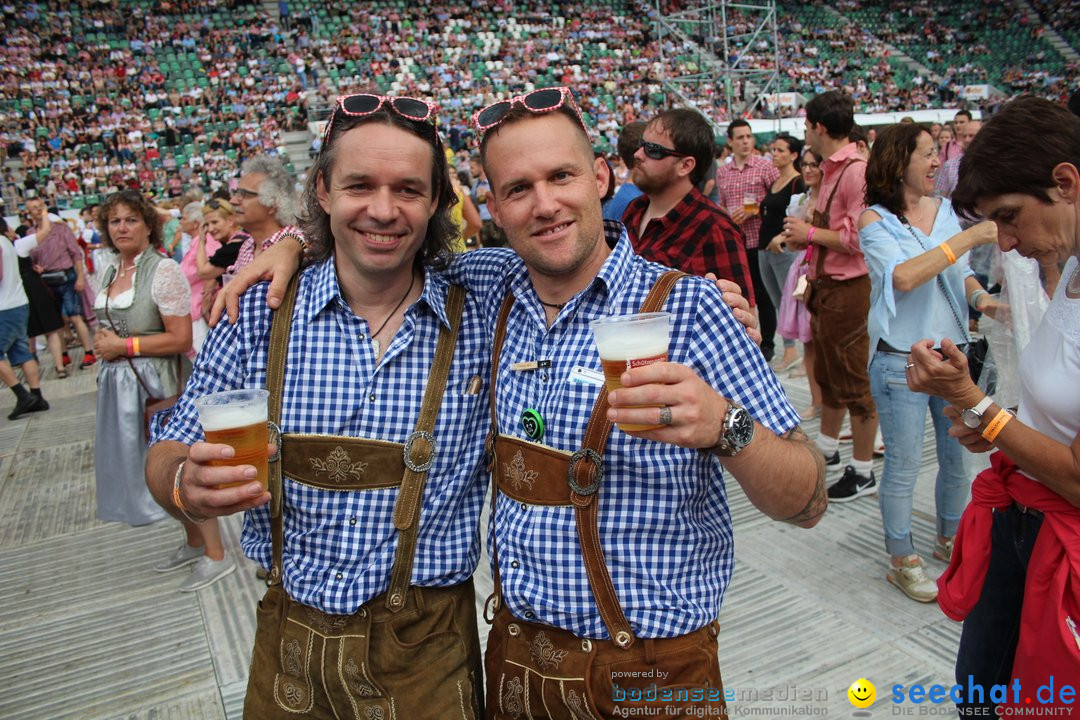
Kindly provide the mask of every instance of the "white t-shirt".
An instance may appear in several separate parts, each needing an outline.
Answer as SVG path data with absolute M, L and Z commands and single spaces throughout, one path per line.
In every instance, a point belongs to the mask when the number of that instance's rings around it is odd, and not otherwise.
M 29 303 L 23 287 L 18 265 L 18 256 L 12 243 L 5 238 L 0 238 L 0 262 L 2 262 L 2 278 L 0 278 L 0 311 L 9 310 Z
M 1054 296 L 1040 324 L 1034 333 L 1020 360 L 1021 396 L 1017 417 L 1025 424 L 1061 443 L 1070 446 L 1080 429 L 1080 299 L 1067 298 L 1066 288 L 1079 264 L 1075 256 L 1067 262 Z

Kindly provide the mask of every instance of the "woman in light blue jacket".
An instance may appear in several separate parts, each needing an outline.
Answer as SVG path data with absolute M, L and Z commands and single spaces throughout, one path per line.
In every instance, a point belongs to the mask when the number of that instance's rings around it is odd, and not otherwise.
M 917 602 L 931 602 L 937 598 L 937 585 L 926 576 L 920 556 L 916 553 L 911 532 L 913 494 L 921 460 L 926 413 L 929 409 L 934 425 L 938 466 L 935 492 L 937 524 L 933 556 L 945 562 L 951 557 L 953 537 L 966 501 L 969 479 L 962 446 L 946 433 L 952 424 L 945 416 L 943 399 L 911 391 L 906 384 L 906 358 L 912 344 L 924 338 L 949 338 L 962 347 L 970 342 L 967 325 L 967 304 L 993 316 L 997 305 L 974 278 L 964 255 L 975 246 L 997 242 L 996 225 L 986 221 L 962 231 L 949 200 L 931 196 L 940 162 L 928 128 L 915 124 L 899 124 L 882 131 L 873 147 L 866 173 L 868 207 L 859 220 L 859 235 L 872 283 L 869 319 L 871 384 L 886 450 L 879 494 L 886 548 L 891 560 L 887 580 Z

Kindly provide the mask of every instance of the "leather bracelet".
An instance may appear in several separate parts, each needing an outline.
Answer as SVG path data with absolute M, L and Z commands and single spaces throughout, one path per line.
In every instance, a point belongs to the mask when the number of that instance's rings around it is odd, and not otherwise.
M 953 250 L 948 245 L 946 241 L 937 247 L 945 254 L 948 261 L 950 265 L 955 264 L 957 260 L 957 257 Z
M 288 237 L 293 238 L 300 245 L 302 254 L 306 254 L 309 248 L 307 241 L 299 234 L 294 232 L 287 232 L 279 240 Z
M 186 460 L 180 463 L 175 474 L 172 496 L 174 504 L 187 519 L 194 524 L 202 524 L 206 522 L 208 518 L 197 519 L 191 515 L 183 503 L 180 494 L 180 484 L 183 470 Z
M 988 442 L 993 443 L 1004 427 L 1013 417 L 1006 409 L 1002 408 L 995 416 L 981 433 L 984 439 Z

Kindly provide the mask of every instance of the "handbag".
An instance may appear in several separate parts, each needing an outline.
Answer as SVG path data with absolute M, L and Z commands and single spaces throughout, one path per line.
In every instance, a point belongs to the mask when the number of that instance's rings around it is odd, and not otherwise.
M 183 389 L 181 359 L 179 354 L 175 355 L 177 370 L 177 380 L 180 387 L 180 392 L 166 397 L 158 397 L 154 396 L 136 368 L 130 357 L 124 356 L 137 380 L 147 396 L 144 402 L 143 417 L 144 437 L 148 443 L 151 436 L 151 427 L 154 420 L 154 416 L 160 412 L 168 412 L 162 417 L 161 426 L 166 425 L 171 417 L 171 412 L 178 401 Z M 115 330 L 116 326 L 111 319 L 108 306 L 109 302 L 109 289 L 115 278 L 115 274 L 105 289 L 106 295 L 104 308 L 106 317 L 110 325 Z
M 977 340 L 972 340 L 966 326 L 963 322 L 946 289 L 942 276 L 939 273 L 936 277 L 937 284 L 947 303 L 960 330 L 961 335 L 967 342 L 965 353 L 967 360 L 969 374 L 973 382 L 977 384 L 985 362 L 988 349 L 988 342 L 984 337 Z M 901 215 L 897 218 L 904 226 L 925 252 L 929 250 L 916 233 L 905 216 Z

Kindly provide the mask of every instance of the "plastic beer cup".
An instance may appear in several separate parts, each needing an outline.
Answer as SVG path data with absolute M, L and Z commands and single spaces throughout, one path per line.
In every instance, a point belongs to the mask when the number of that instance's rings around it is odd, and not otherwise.
M 609 393 L 622 387 L 620 379 L 622 373 L 629 369 L 668 360 L 671 315 L 667 311 L 619 316 L 607 316 L 591 321 L 590 326 L 601 361 L 607 389 Z M 662 427 L 656 424 L 646 425 L 618 423 L 618 427 L 625 431 L 641 431 Z
M 755 195 L 751 194 L 745 194 L 743 200 L 743 209 L 744 213 L 747 217 L 756 216 L 759 212 L 759 203 Z
M 207 442 L 231 445 L 236 452 L 232 459 L 210 461 L 210 466 L 229 466 L 252 465 L 257 469 L 256 481 L 266 490 L 268 485 L 268 461 L 267 446 L 269 439 L 267 404 L 268 392 L 263 389 L 243 389 L 210 394 L 194 400 Z M 240 482 L 218 486 L 224 488 L 245 484 Z

